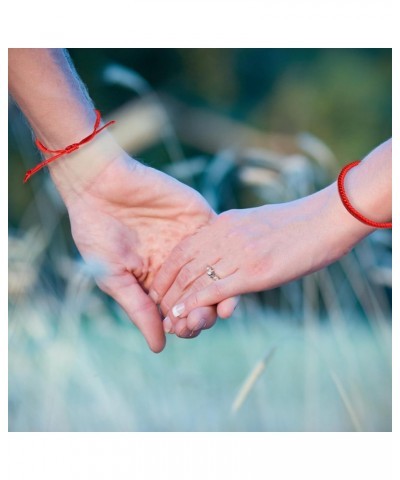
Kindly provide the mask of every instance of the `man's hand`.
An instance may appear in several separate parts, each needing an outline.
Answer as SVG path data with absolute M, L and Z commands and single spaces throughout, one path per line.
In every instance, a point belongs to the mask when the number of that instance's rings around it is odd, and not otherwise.
M 49 164 L 51 176 L 68 208 L 74 239 L 84 258 L 101 262 L 105 273 L 96 279 L 100 287 L 115 298 L 141 330 L 153 351 L 162 351 L 165 342 L 162 323 L 156 305 L 146 294 L 155 273 L 173 248 L 186 236 L 195 232 L 209 221 L 214 214 L 198 193 L 161 173 L 138 164 L 122 151 L 106 130 L 84 147 Z M 60 49 L 9 49 L 9 86 L 10 92 L 29 122 L 35 134 L 48 148 L 59 149 L 80 141 L 92 132 L 95 119 L 94 109 L 87 92 L 65 51 Z M 173 331 L 180 336 L 197 336 L 204 327 L 212 324 L 216 318 L 216 307 L 206 307 L 193 310 L 190 315 L 191 321 L 198 327 L 190 332 L 184 328 Z M 235 300 L 218 304 L 218 311 L 228 316 L 234 310 Z M 161 306 L 164 313 L 171 307 L 163 302 Z M 164 322 L 166 332 L 171 332 L 167 318 Z
M 142 332 L 152 350 L 158 352 L 164 348 L 165 342 L 164 330 L 156 304 L 146 293 L 150 286 L 157 271 L 172 250 L 183 238 L 194 233 L 209 222 L 215 215 L 207 203 L 197 192 L 160 172 L 142 165 L 126 155 L 122 155 L 112 162 L 94 179 L 89 187 L 77 194 L 72 190 L 64 196 L 70 218 L 73 237 L 80 252 L 86 260 L 100 262 L 105 272 L 96 279 L 100 288 L 116 300 Z M 203 320 L 211 324 L 216 320 L 216 307 L 204 307 L 193 312 L 192 322 L 199 323 Z M 235 305 L 234 301 L 224 302 L 227 313 L 232 313 Z M 198 336 L 200 329 L 192 332 L 182 332 L 182 336 Z M 164 304 L 162 310 L 167 311 L 173 306 Z

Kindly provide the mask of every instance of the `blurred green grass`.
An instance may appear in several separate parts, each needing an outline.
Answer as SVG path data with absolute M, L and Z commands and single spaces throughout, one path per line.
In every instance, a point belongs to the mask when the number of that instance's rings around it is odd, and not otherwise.
M 199 338 L 187 341 L 169 337 L 167 348 L 159 355 L 152 354 L 139 334 L 126 319 L 116 322 L 103 312 L 89 309 L 80 317 L 44 316 L 41 304 L 19 309 L 11 323 L 9 392 L 9 430 L 14 431 L 334 431 L 391 431 L 391 376 L 390 343 L 376 336 L 369 327 L 348 317 L 346 325 L 338 329 L 326 324 L 316 325 L 311 333 L 288 318 L 269 312 L 247 315 L 242 311 L 232 320 L 218 323 L 212 331 L 204 332 Z M 241 385 L 254 366 L 273 347 L 275 353 L 238 411 L 232 415 L 232 405 Z

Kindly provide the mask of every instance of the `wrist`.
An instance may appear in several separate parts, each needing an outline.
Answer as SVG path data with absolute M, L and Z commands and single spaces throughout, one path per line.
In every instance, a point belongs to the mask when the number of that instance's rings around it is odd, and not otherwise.
M 326 265 L 337 260 L 349 252 L 355 245 L 369 234 L 373 232 L 374 228 L 367 226 L 355 218 L 348 212 L 343 204 L 338 191 L 337 183 L 335 182 L 315 195 L 320 197 L 323 206 L 321 214 L 321 232 L 324 238 L 323 244 L 326 251 L 325 256 Z
M 70 199 L 80 195 L 101 179 L 105 171 L 110 169 L 115 162 L 126 154 L 113 139 L 109 133 L 105 131 L 89 143 L 83 146 L 76 151 L 70 154 L 62 156 L 48 166 L 52 180 L 66 204 Z
M 340 193 L 341 200 L 347 210 L 355 217 L 364 223 L 369 224 L 371 227 L 380 228 L 390 224 L 391 216 L 391 187 L 387 183 L 387 179 L 391 177 L 387 175 L 387 169 L 382 168 L 386 175 L 382 178 L 381 172 L 374 173 L 366 161 L 361 162 L 353 162 L 345 166 L 341 172 L 338 179 L 338 186 Z

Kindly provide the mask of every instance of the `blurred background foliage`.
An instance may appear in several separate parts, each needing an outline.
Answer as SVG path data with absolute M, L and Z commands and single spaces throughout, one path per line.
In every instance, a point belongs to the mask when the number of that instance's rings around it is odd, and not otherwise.
M 339 262 L 322 271 L 271 291 L 244 297 L 232 321 L 219 323 L 210 331 L 191 341 L 169 338 L 165 352 L 157 356 L 148 352 L 143 340 L 116 305 L 95 287 L 89 269 L 83 264 L 72 242 L 66 212 L 46 172 L 23 186 L 23 173 L 39 160 L 29 129 L 15 105 L 9 102 L 9 333 L 9 430 L 261 430 L 391 430 L 391 232 L 381 231 L 373 234 Z M 114 133 L 124 147 L 144 163 L 163 170 L 200 191 L 216 211 L 286 201 L 312 193 L 335 180 L 340 165 L 362 156 L 391 136 L 391 49 L 70 49 L 71 56 L 97 107 L 107 116 L 118 119 Z

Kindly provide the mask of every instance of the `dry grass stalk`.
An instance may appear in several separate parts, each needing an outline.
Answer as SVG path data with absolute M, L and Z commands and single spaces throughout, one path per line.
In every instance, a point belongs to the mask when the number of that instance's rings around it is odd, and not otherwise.
M 363 431 L 361 424 L 355 409 L 353 406 L 351 401 L 342 383 L 336 373 L 331 369 L 329 370 L 330 376 L 338 391 L 340 397 L 344 404 L 345 408 L 348 413 L 354 428 L 357 431 Z
M 265 369 L 267 365 L 271 360 L 275 352 L 276 347 L 272 347 L 261 361 L 257 363 L 249 375 L 245 380 L 236 397 L 232 405 L 231 412 L 233 414 L 237 413 L 237 412 L 241 407 L 257 381 Z

